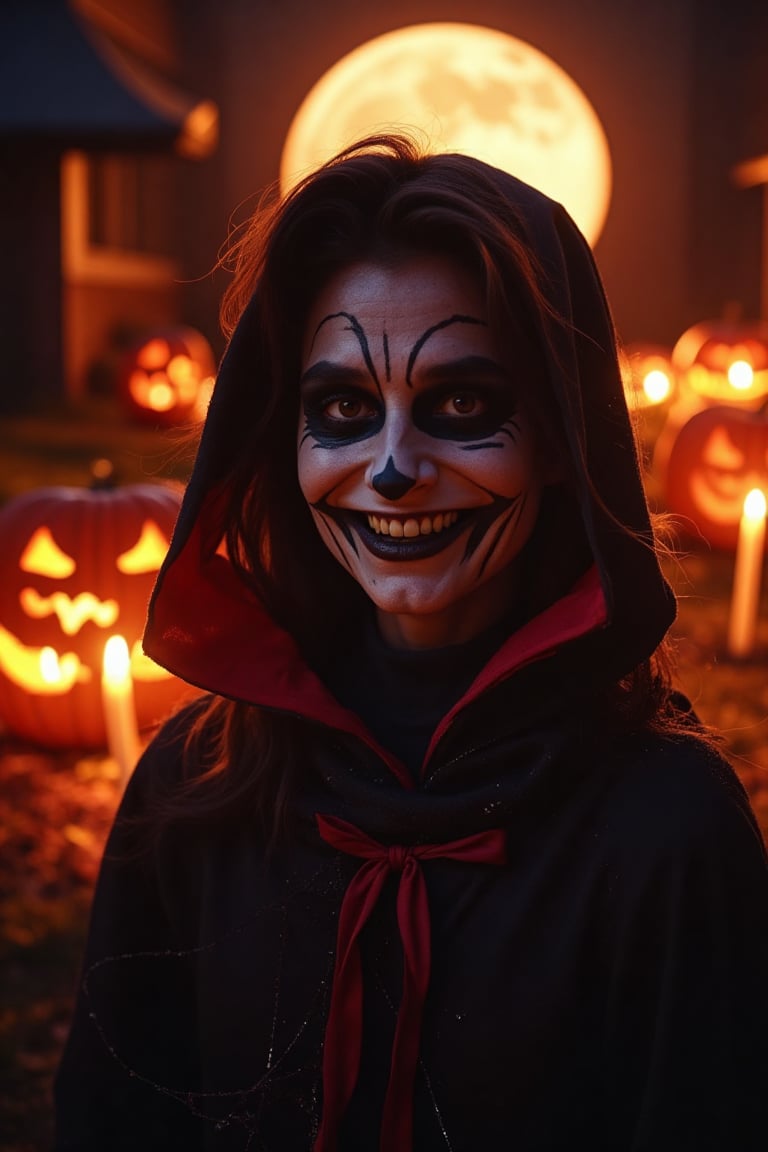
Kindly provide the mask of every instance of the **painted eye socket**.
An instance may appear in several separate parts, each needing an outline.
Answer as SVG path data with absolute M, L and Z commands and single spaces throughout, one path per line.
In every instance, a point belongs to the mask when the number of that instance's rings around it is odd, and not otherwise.
M 306 435 L 311 436 L 318 444 L 329 447 L 362 439 L 374 434 L 381 423 L 382 413 L 374 398 L 361 391 L 347 389 L 330 391 L 326 389 L 314 394 L 309 389 L 302 400 L 306 424 Z
M 503 425 L 513 417 L 517 409 L 516 396 L 505 383 L 501 386 L 490 386 L 445 387 L 424 392 L 416 398 L 413 409 L 414 423 L 422 430 L 435 437 L 452 440 L 479 440 L 495 435 Z

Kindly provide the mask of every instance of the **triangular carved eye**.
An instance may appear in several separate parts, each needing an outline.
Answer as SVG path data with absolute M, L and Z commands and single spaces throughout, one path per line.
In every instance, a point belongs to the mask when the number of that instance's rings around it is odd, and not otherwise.
M 117 569 L 125 574 L 140 574 L 159 570 L 168 549 L 169 541 L 152 520 L 146 520 L 142 527 L 140 538 L 132 548 L 117 557 L 116 563 Z
M 745 461 L 744 455 L 733 442 L 725 430 L 721 428 L 715 428 L 708 438 L 702 453 L 702 457 L 705 464 L 711 467 L 719 467 L 735 471 L 743 468 Z
M 40 527 L 34 533 L 28 543 L 20 559 L 20 568 L 28 573 L 61 579 L 71 576 L 76 571 L 76 562 L 58 546 L 47 527 Z

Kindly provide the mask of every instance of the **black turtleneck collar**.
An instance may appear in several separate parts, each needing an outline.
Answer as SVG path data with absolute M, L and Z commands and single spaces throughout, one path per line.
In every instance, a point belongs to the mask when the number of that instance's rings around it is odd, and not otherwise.
M 505 617 L 468 642 L 431 649 L 391 648 L 382 638 L 374 616 L 370 613 L 353 649 L 334 662 L 334 667 L 324 670 L 324 678 L 340 703 L 357 714 L 380 744 L 399 759 L 417 780 L 432 735 L 439 722 L 464 694 L 493 654 L 521 622 L 518 618 Z

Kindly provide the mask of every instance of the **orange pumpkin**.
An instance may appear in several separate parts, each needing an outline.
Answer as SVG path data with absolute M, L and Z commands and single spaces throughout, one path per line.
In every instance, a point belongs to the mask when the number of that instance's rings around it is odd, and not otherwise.
M 130 415 L 142 422 L 162 426 L 167 426 L 203 418 L 214 381 L 215 367 L 212 350 L 206 339 L 193 328 L 181 326 L 156 331 L 135 342 L 125 351 L 117 387 Z
M 143 730 L 157 723 L 190 689 L 144 656 L 140 644 L 149 597 L 158 568 L 166 552 L 180 503 L 179 490 L 159 484 L 136 484 L 123 486 L 37 488 L 9 500 L 0 511 L 0 717 L 10 732 L 29 741 L 51 747 L 106 747 L 107 739 L 101 701 L 101 675 L 104 647 L 110 635 L 121 634 L 129 646 L 138 724 Z
M 681 335 L 672 351 L 672 361 L 690 389 L 703 400 L 724 403 L 755 405 L 768 393 L 768 322 L 729 317 L 697 323 Z
M 754 487 L 768 490 L 768 406 L 756 411 L 732 406 L 721 405 L 708 408 L 694 415 L 680 430 L 671 449 L 666 470 L 665 494 L 667 508 L 684 519 L 680 527 L 689 535 L 699 534 L 714 547 L 735 550 L 745 496 Z

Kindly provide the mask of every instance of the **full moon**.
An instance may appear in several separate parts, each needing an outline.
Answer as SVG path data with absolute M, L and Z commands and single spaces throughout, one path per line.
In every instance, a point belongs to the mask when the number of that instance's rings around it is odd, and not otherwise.
M 458 152 L 468 154 L 509 172 L 563 204 L 593 246 L 605 222 L 611 194 L 611 158 L 606 137 L 596 112 L 574 80 L 549 57 L 525 42 L 494 29 L 459 23 L 430 23 L 401 28 L 364 43 L 334 64 L 307 94 L 290 125 L 282 155 L 280 179 L 283 192 L 342 148 L 374 131 L 406 130 L 417 135 L 432 152 Z

